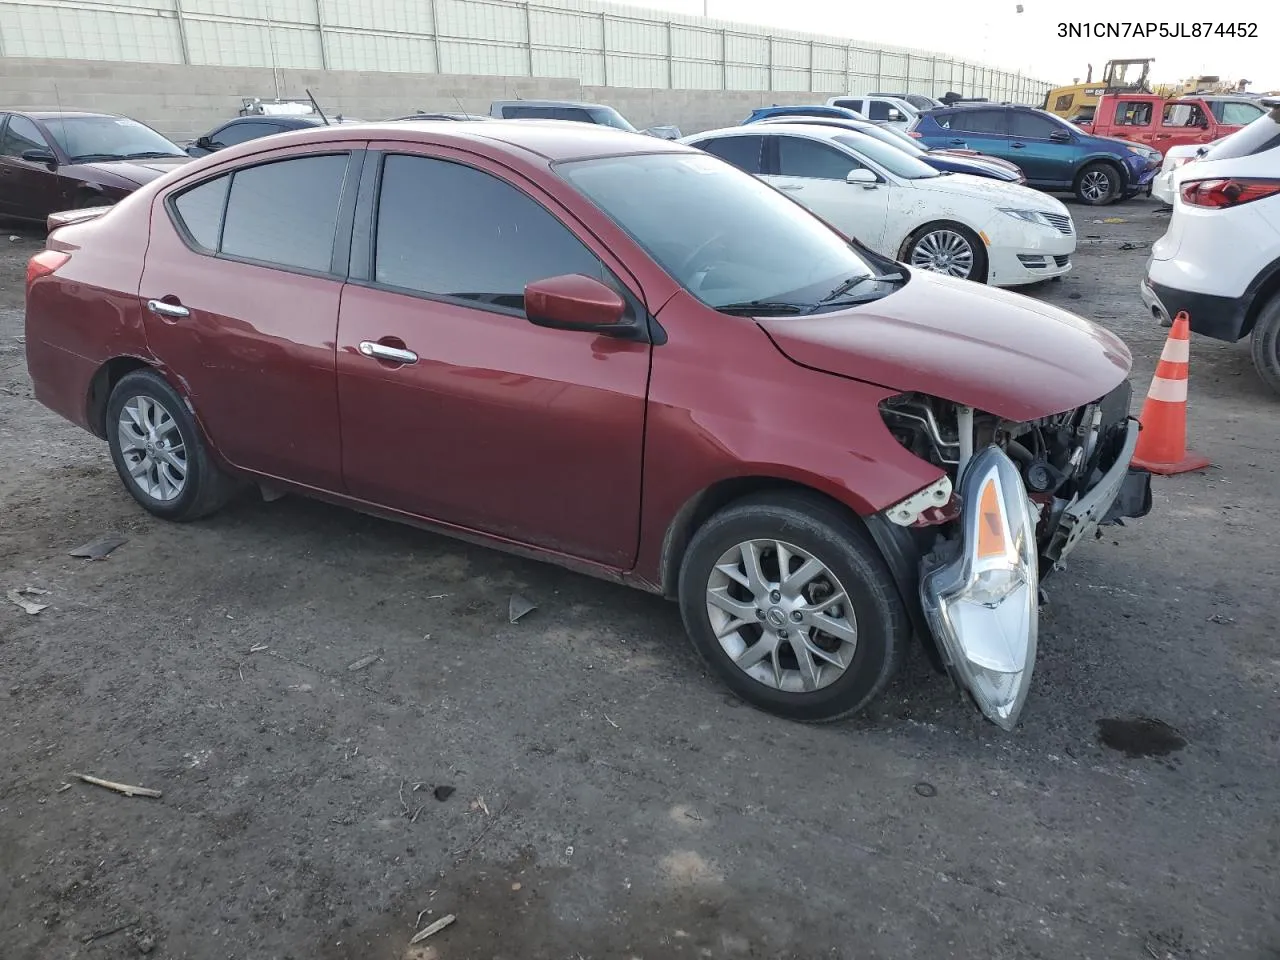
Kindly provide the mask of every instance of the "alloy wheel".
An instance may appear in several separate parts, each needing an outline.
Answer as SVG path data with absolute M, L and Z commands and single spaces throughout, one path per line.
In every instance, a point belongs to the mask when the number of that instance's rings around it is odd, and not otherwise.
M 975 254 L 969 239 L 954 230 L 941 229 L 927 233 L 918 240 L 911 251 L 909 263 L 915 267 L 959 278 L 967 279 L 973 273 Z
M 117 424 L 119 447 L 131 481 L 143 492 L 155 500 L 169 502 L 181 495 L 187 483 L 188 467 L 185 443 L 174 417 L 160 402 L 150 396 L 135 395 L 123 404 Z
M 858 638 L 855 615 L 847 592 L 832 571 L 819 558 L 780 540 L 752 540 L 739 543 L 722 554 L 708 578 L 705 603 L 713 633 L 733 664 L 764 686 L 787 692 L 808 693 L 828 686 L 842 676 L 853 660 Z
M 1099 170 L 1093 170 L 1085 173 L 1081 180 L 1081 192 L 1090 202 L 1096 202 L 1103 199 L 1111 193 L 1111 180 L 1106 172 Z

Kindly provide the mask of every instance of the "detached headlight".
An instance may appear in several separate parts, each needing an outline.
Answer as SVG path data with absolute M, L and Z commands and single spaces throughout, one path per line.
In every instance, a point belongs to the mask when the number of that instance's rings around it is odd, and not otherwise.
M 1012 208 L 998 208 L 1000 212 L 1020 220 L 1052 228 L 1055 227 L 1045 216 L 1042 211 Z
M 920 587 L 924 611 L 957 681 L 970 692 L 983 714 L 1008 731 L 1015 725 L 1026 698 L 1034 664 L 1038 627 L 1038 570 L 1035 531 L 1036 521 L 1017 468 L 999 448 L 990 446 L 972 458 L 961 481 L 962 537 L 959 554 L 926 572 Z

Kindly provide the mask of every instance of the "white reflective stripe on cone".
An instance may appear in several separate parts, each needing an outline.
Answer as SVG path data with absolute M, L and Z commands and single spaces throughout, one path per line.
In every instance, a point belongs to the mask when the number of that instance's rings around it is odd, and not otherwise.
M 1148 394 L 1149 399 L 1167 402 L 1186 402 L 1188 395 L 1188 380 L 1172 380 L 1158 377 L 1153 379 Z
M 1160 359 L 1171 362 L 1184 363 L 1189 363 L 1189 340 L 1184 340 L 1168 338 L 1163 348 Z

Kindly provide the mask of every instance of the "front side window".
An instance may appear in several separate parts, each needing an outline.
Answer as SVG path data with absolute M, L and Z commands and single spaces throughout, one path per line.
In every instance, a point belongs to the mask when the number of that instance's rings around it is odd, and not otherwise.
M 1178 103 L 1167 104 L 1164 109 L 1163 118 L 1163 125 L 1174 127 L 1207 127 L 1207 120 L 1198 104 Z
M 347 153 L 299 157 L 242 168 L 182 192 L 171 201 L 171 209 L 192 241 L 207 251 L 266 264 L 321 273 L 330 272 L 339 206 L 348 164 Z
M 1218 101 L 1209 105 L 1219 122 L 1228 125 L 1237 125 L 1244 126 L 1264 115 L 1265 110 L 1257 104 L 1228 101 Z
M 1056 122 L 1038 114 L 1021 111 L 1011 113 L 1009 120 L 1009 132 L 1011 136 L 1026 139 L 1048 140 L 1056 130 L 1061 129 Z
M 872 263 L 825 223 L 765 183 L 713 157 L 694 153 L 672 152 L 591 159 L 558 164 L 555 170 L 634 239 L 667 273 L 694 296 L 713 308 L 748 302 L 797 300 L 814 303 L 850 278 L 873 275 Z
M 157 158 L 171 156 L 187 157 L 183 150 L 147 126 L 131 119 L 107 116 L 60 116 L 47 125 L 51 134 L 73 163 L 102 161 Z
M 781 136 L 777 138 L 779 149 L 779 172 L 782 176 L 802 178 L 837 180 L 843 181 L 851 171 L 864 166 L 843 151 L 822 143 L 794 136 Z
M 759 174 L 763 172 L 762 161 L 762 150 L 765 139 L 761 136 L 727 136 L 702 141 L 693 145 L 718 157 L 748 173 Z
M 560 221 L 534 200 L 502 179 L 463 164 L 422 156 L 390 155 L 384 161 L 375 235 L 374 282 L 395 288 L 517 311 L 522 310 L 526 283 L 564 274 L 580 274 L 605 282 L 613 282 L 598 258 Z
M 1263 116 L 1245 127 L 1214 143 L 1205 154 L 1204 160 L 1214 160 L 1235 158 L 1259 154 L 1280 148 L 1280 107 L 1275 107 Z
M 11 115 L 2 140 L 0 140 L 0 155 L 20 158 L 23 152 L 31 150 L 48 150 L 48 144 L 35 123 L 26 117 Z
M 928 179 L 940 176 L 940 171 L 895 145 L 855 133 L 839 134 L 835 139 L 851 148 L 896 176 L 910 180 Z
M 844 108 L 856 111 L 861 111 L 861 99 L 855 99 L 845 98 L 836 100 L 833 105 Z

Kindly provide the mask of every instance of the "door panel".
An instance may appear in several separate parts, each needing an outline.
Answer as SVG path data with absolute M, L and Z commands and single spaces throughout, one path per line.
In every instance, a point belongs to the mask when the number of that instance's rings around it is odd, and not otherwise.
M 47 139 L 34 122 L 23 116 L 11 115 L 0 136 L 0 211 L 7 215 L 27 219 L 41 219 L 65 206 L 65 191 L 63 178 L 45 164 L 22 160 L 21 155 L 25 150 L 40 149 L 52 149 Z
M 584 333 L 535 327 L 522 314 L 523 287 L 530 280 L 566 273 L 591 274 L 625 290 L 581 240 L 555 215 L 495 171 L 421 155 L 394 155 L 386 158 L 370 280 L 346 286 L 340 309 L 337 367 L 345 481 L 351 495 L 399 510 L 618 567 L 633 563 L 638 541 L 643 440 L 651 345 Z M 364 342 L 400 347 L 418 358 L 402 365 L 362 354 Z
M 335 339 L 342 281 L 319 269 L 306 272 L 332 244 L 348 157 L 344 154 L 286 159 L 239 170 L 172 197 L 172 215 L 158 202 L 140 289 L 141 297 L 186 309 L 186 317 L 146 312 L 146 333 L 152 350 L 185 390 L 214 446 L 232 465 L 330 491 L 342 491 L 335 370 Z M 234 259 L 233 245 L 250 252 L 270 251 L 281 263 L 252 263 Z M 229 191 L 224 223 L 222 199 Z
M 1018 158 L 1011 155 L 1006 115 L 1003 110 L 977 108 L 958 109 L 945 117 L 948 127 L 936 146 L 965 148 L 1018 163 Z
M 1068 129 L 1046 117 L 1022 111 L 1013 111 L 1009 116 L 1009 134 L 1006 158 L 1017 164 L 1030 181 L 1041 183 L 1069 181 L 1069 164 L 1063 160 L 1071 151 L 1070 144 L 1056 142 L 1050 139 L 1053 132 Z

